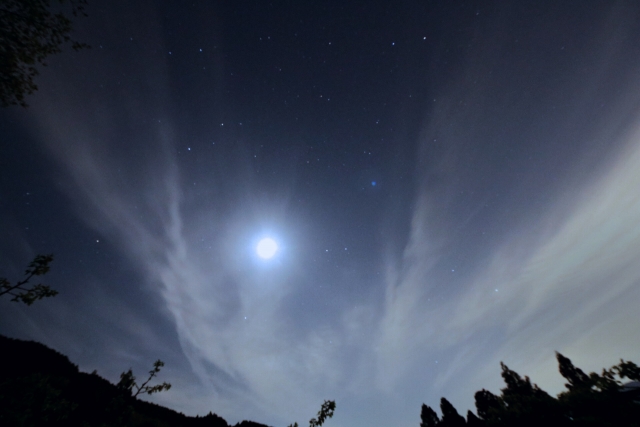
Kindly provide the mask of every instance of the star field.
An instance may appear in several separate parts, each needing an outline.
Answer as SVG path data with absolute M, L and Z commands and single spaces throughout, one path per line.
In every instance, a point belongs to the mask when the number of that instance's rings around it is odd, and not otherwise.
M 310 418 L 325 398 L 338 403 L 332 426 L 398 425 L 418 427 L 421 403 L 435 406 L 443 395 L 463 412 L 472 407 L 475 390 L 500 388 L 500 360 L 551 392 L 561 389 L 553 352 L 560 351 L 588 372 L 623 359 L 637 360 L 640 338 L 636 327 L 640 245 L 640 152 L 638 127 L 640 6 L 602 1 L 583 3 L 405 2 L 384 4 L 344 2 L 137 2 L 92 0 L 85 18 L 76 20 L 74 37 L 93 46 L 77 53 L 69 49 L 49 59 L 27 109 L 7 108 L 0 111 L 0 230 L 0 277 L 18 277 L 36 253 L 55 253 L 53 267 L 43 280 L 61 293 L 30 308 L 0 300 L 0 334 L 39 341 L 63 353 L 85 370 L 115 381 L 124 369 L 143 372 L 158 358 L 165 362 L 161 378 L 174 386 L 148 399 L 190 415 L 215 412 L 232 424 L 247 419 L 278 427 Z

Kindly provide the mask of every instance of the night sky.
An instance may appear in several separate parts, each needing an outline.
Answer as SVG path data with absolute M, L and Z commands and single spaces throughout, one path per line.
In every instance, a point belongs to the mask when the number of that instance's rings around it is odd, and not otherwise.
M 473 393 L 482 388 L 500 391 L 500 360 L 554 395 L 563 388 L 553 352 L 558 350 L 587 372 L 628 359 L 639 362 L 640 229 L 640 3 L 633 1 L 406 1 L 392 2 L 320 1 L 161 1 L 90 0 L 86 18 L 76 19 L 74 39 L 91 44 L 91 49 L 51 56 L 28 106 L 0 109 L 0 276 L 16 281 L 36 254 L 54 253 L 53 269 L 41 280 L 61 293 L 30 306 L 0 299 L 0 334 L 39 341 L 67 355 L 82 371 L 96 371 L 114 383 L 129 367 L 142 378 L 157 358 L 166 362 L 158 378 L 174 387 L 149 399 L 190 415 L 215 412 L 231 423 L 248 419 L 279 427 L 314 417 L 324 399 L 336 400 L 336 414 L 327 427 L 418 427 L 422 402 L 436 408 L 442 395 L 463 412 L 473 407 Z M 270 238 L 279 245 L 273 258 L 260 258 L 255 250 L 261 238 Z

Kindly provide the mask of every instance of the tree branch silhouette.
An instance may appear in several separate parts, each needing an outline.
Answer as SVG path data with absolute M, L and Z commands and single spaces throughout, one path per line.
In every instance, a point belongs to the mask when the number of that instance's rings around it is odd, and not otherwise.
M 164 366 L 164 362 L 157 360 L 153 365 L 153 369 L 149 373 L 149 378 L 143 383 L 139 385 L 136 382 L 131 369 L 121 374 L 119 383 L 116 385 L 123 390 L 128 390 L 131 394 L 135 399 L 140 394 L 149 394 L 149 395 L 166 390 L 171 389 L 171 384 L 164 382 L 161 384 L 153 386 L 148 385 L 151 380 L 157 375 L 160 370 L 160 368 Z
M 333 415 L 336 407 L 335 401 L 325 400 L 321 407 L 320 411 L 318 413 L 317 418 L 312 418 L 309 423 L 309 427 L 321 427 L 328 417 L 330 419 Z M 298 427 L 298 423 L 296 422 L 288 426 L 291 427 Z
M 40 284 L 28 287 L 29 281 L 35 276 L 40 276 L 46 274 L 50 269 L 49 265 L 53 260 L 53 254 L 48 255 L 37 255 L 29 265 L 25 272 L 25 278 L 13 285 L 5 278 L 0 278 L 0 296 L 8 294 L 14 297 L 10 301 L 18 302 L 22 302 L 29 306 L 39 299 L 47 297 L 52 297 L 58 294 L 58 291 L 52 289 L 48 286 Z
M 54 2 L 47 0 L 1 0 L 0 8 L 0 106 L 17 105 L 28 107 L 24 97 L 39 89 L 33 79 L 39 74 L 38 65 L 47 66 L 45 60 L 48 56 L 61 52 L 64 44 L 70 42 L 73 49 L 78 50 L 90 46 L 72 40 L 70 35 L 73 29 L 72 19 L 80 15 L 86 16 L 84 9 L 88 0 L 58 0 Z

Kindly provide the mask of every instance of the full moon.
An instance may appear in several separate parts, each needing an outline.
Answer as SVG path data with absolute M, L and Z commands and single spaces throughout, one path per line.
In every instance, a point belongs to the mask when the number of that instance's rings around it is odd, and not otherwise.
M 258 256 L 264 259 L 268 259 L 274 256 L 278 249 L 278 245 L 273 239 L 269 238 L 264 238 L 259 241 L 256 250 Z

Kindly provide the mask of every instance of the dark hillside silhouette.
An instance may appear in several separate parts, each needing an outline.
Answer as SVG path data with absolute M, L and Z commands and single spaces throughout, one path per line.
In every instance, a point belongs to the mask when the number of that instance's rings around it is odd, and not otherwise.
M 39 343 L 8 338 L 0 335 L 0 346 L 4 357 L 0 369 L 0 426 L 56 426 L 63 425 L 71 427 L 79 426 L 212 427 L 230 427 L 224 419 L 212 413 L 202 416 L 190 417 L 165 407 L 136 399 L 131 395 L 131 391 L 120 388 L 95 373 L 82 373 L 66 356 Z M 244 420 L 235 427 L 266 427 L 265 425 Z

